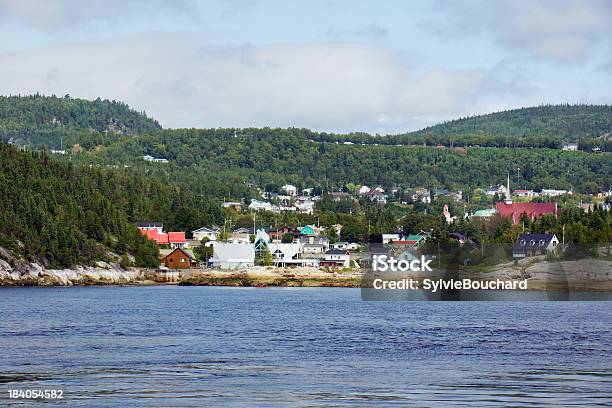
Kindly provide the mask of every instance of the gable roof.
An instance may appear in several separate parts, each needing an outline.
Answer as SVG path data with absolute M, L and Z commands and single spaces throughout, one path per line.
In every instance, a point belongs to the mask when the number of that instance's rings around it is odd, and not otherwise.
M 553 234 L 548 234 L 524 234 L 520 235 L 517 241 L 516 248 L 546 248 L 549 244 L 556 236 Z
M 201 227 L 191 232 L 195 233 L 210 232 L 219 232 L 219 228 Z
M 182 252 L 184 255 L 188 257 L 190 261 L 195 261 L 196 259 L 194 255 L 191 251 L 181 248 L 176 248 L 169 253 L 164 256 L 163 255 L 162 261 L 174 253 L 178 251 Z

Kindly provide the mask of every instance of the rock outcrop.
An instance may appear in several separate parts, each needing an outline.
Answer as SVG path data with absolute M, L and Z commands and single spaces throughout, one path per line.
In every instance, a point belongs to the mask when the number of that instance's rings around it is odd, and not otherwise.
M 142 281 L 141 272 L 136 269 L 125 270 L 116 264 L 110 264 L 103 262 L 98 262 L 95 267 L 91 266 L 86 267 L 78 266 L 73 269 L 47 269 L 36 263 L 29 263 L 15 262 L 12 267 L 7 261 L 0 259 L 0 286 L 62 286 L 85 285 L 126 284 L 138 283 Z

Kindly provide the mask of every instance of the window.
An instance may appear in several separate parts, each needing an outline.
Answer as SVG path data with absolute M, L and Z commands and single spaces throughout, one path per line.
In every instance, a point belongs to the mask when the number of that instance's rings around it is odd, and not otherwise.
M 535 240 L 531 240 L 530 243 L 531 246 L 534 246 L 535 244 Z

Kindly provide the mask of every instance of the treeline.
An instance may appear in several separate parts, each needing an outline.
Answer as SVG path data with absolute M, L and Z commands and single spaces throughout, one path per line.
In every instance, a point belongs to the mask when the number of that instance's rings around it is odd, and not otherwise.
M 103 169 L 75 166 L 68 162 L 59 162 L 51 159 L 44 153 L 21 152 L 5 144 L 0 144 L 0 245 L 32 261 L 38 261 L 49 267 L 67 267 L 90 264 L 98 260 L 107 260 L 109 251 L 121 256 L 133 255 L 137 266 L 153 267 L 158 265 L 158 247 L 141 236 L 134 223 L 138 221 L 163 221 L 169 229 L 188 230 L 196 226 L 218 223 L 222 219 L 221 210 L 217 201 L 195 195 L 176 186 L 151 178 L 137 171 L 129 173 L 121 170 Z
M 72 98 L 68 95 L 63 97 L 51 96 L 42 96 L 38 94 L 29 96 L 0 96 L 0 137 L 5 142 L 12 138 L 15 144 L 56 149 L 78 143 L 88 139 L 110 140 L 115 135 L 131 135 L 154 131 L 162 128 L 158 122 L 146 116 L 145 112 L 139 113 L 129 108 L 126 104 L 121 102 L 98 99 L 92 101 Z
M 261 187 L 271 184 L 280 185 L 288 182 L 301 188 L 320 186 L 327 190 L 344 188 L 348 183 L 373 185 L 434 188 L 445 187 L 456 190 L 464 190 L 495 185 L 504 181 L 509 171 L 515 187 L 538 189 L 545 188 L 557 188 L 589 193 L 608 190 L 611 186 L 612 158 L 609 154 L 597 155 L 546 149 L 469 149 L 463 152 L 452 149 L 434 149 L 421 147 L 367 146 L 309 142 L 304 129 L 244 129 L 236 138 L 232 129 L 214 129 L 202 130 L 188 129 L 159 131 L 155 134 L 122 139 L 101 149 L 96 149 L 78 157 L 80 161 L 91 162 L 142 165 L 142 155 L 148 154 L 169 159 L 170 164 L 151 166 L 164 169 L 173 179 L 182 179 L 193 174 L 197 175 L 182 181 L 198 190 L 202 186 L 198 175 L 224 174 L 234 185 L 252 182 Z M 206 186 L 214 190 L 224 190 L 213 183 Z M 234 186 L 225 188 L 228 193 Z

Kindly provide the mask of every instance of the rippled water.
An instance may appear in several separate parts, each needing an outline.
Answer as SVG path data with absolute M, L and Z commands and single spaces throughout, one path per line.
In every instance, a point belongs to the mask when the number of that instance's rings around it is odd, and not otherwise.
M 612 302 L 361 302 L 359 290 L 322 288 L 271 288 L 157 287 L 8 288 L 0 289 L 0 405 L 23 403 L 7 399 L 9 389 L 64 389 L 66 406 L 348 406 L 395 405 L 399 406 L 478 405 L 529 406 L 612 405 Z

